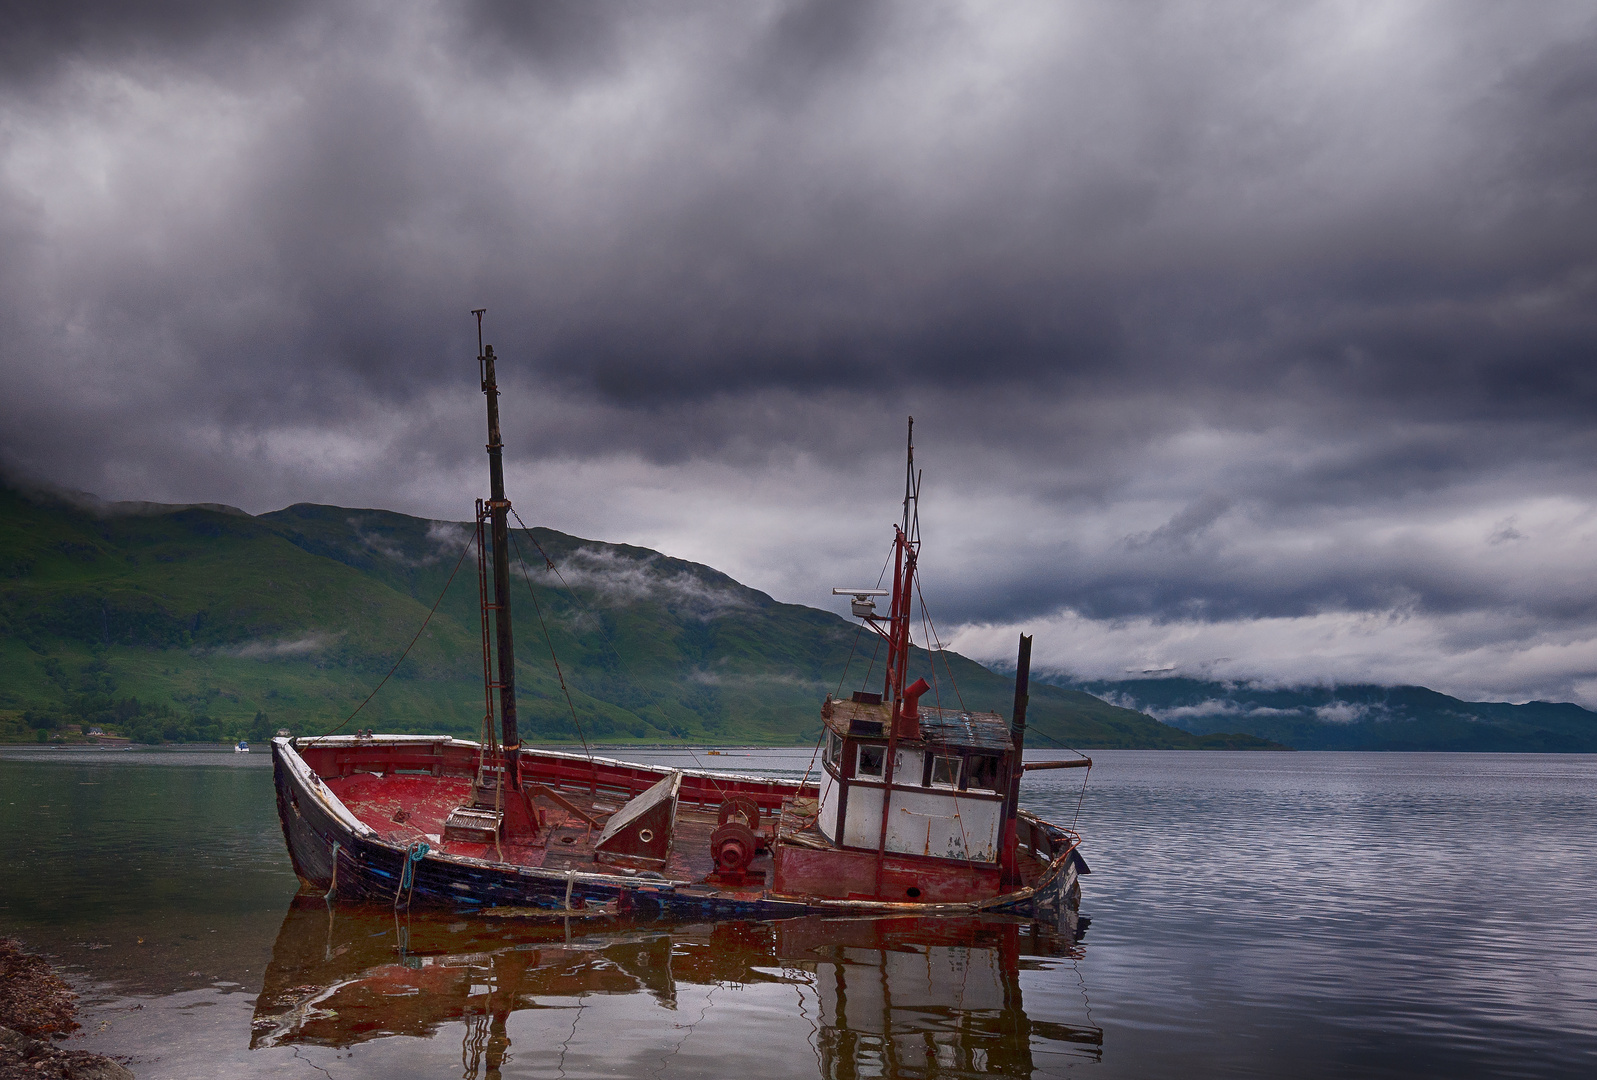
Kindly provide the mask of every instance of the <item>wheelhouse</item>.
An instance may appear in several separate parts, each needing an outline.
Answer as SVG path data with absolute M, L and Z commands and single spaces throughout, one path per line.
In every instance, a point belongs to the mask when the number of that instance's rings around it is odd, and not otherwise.
M 890 707 L 875 694 L 857 693 L 851 701 L 828 700 L 822 708 L 826 742 L 816 825 L 828 840 L 844 849 L 876 851 L 994 865 L 998 864 L 1015 755 L 1009 726 L 998 714 L 915 706 L 917 716 L 892 724 Z

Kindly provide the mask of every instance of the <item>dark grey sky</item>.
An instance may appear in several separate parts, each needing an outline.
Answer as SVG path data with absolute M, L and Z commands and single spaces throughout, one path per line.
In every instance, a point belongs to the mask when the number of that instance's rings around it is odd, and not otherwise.
M 916 414 L 925 483 L 927 596 L 946 631 L 974 655 L 1007 656 L 1017 627 L 1035 629 L 1042 660 L 1093 676 L 1164 667 L 1236 678 L 1416 681 L 1470 696 L 1597 699 L 1597 431 L 1597 12 L 1582 4 L 670 3 L 166 3 L 9 4 L 0 31 L 0 455 L 10 473 L 118 498 L 232 502 L 255 512 L 312 500 L 462 518 L 483 482 L 471 308 L 482 305 L 503 363 L 512 496 L 529 521 L 709 562 L 783 599 L 828 606 L 830 586 L 874 578 L 895 512 L 904 414 Z

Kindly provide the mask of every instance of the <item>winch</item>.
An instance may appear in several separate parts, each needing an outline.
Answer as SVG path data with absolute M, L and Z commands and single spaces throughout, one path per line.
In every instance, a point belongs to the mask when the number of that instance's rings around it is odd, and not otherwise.
M 718 812 L 718 826 L 711 836 L 710 845 L 716 869 L 712 877 L 726 883 L 741 883 L 756 855 L 766 849 L 766 841 L 759 831 L 760 815 L 758 806 L 753 799 L 738 794 L 722 802 Z

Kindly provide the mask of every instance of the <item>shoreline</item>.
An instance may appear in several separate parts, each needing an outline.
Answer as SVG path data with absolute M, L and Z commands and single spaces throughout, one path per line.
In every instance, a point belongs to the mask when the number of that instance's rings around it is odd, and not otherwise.
M 66 1048 L 62 1043 L 81 1027 L 76 1019 L 78 996 L 43 957 L 25 951 L 17 940 L 0 936 L 0 1080 L 33 1080 L 134 1080 L 134 1074 L 124 1064 L 102 1054 Z

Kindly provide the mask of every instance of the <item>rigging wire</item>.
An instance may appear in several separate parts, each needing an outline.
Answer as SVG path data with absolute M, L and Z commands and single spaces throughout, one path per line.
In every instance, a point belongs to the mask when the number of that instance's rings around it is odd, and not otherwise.
M 512 506 L 510 510 L 517 523 L 544 560 L 546 569 L 553 572 L 559 580 L 572 604 L 583 614 L 591 614 L 586 606 L 581 602 L 563 576 L 554 562 L 519 516 Z M 619 665 L 624 661 L 605 627 L 603 619 L 596 619 L 601 637 Z M 683 747 L 701 771 L 710 771 L 690 746 Z M 521 563 L 524 577 L 527 581 L 530 593 L 532 588 L 526 565 L 517 545 L 517 556 Z M 712 779 L 713 786 L 724 795 L 726 788 Z M 562 677 L 561 686 L 570 704 L 570 696 Z M 584 737 L 583 744 L 591 763 L 592 755 Z M 551 657 L 555 658 L 551 640 L 550 645 Z M 554 659 L 558 674 L 559 668 L 558 660 Z M 572 709 L 574 722 L 576 718 L 574 705 Z M 537 601 L 534 593 L 534 603 L 537 608 Z M 545 626 L 546 640 L 549 632 Z M 542 623 L 541 609 L 538 615 Z M 579 734 L 582 730 L 578 724 Z
M 849 655 L 845 662 L 844 669 L 833 695 L 835 699 L 839 695 L 858 645 L 859 639 L 865 626 L 862 624 L 856 629 L 856 633 L 852 641 Z
M 870 664 L 861 683 L 862 688 L 868 683 L 880 650 L 881 643 L 883 639 L 882 635 L 878 633 L 875 647 Z M 879 575 L 876 586 L 879 590 L 885 577 L 886 570 L 891 562 L 894 548 L 890 547 L 882 569 Z
M 1039 728 L 1028 726 L 1027 733 L 1038 735 L 1052 743 L 1056 746 L 1070 751 L 1080 757 L 1084 758 L 1088 756 L 1080 750 L 1065 744 L 1050 736 Z M 1081 789 L 1078 795 L 1078 804 L 1072 822 L 1071 830 L 1075 831 L 1084 800 L 1085 792 L 1090 776 L 1091 764 L 1084 771 Z
M 812 753 L 812 757 L 799 783 L 800 790 L 808 785 L 808 779 L 818 759 L 819 752 L 826 736 L 826 726 L 823 721 L 821 730 Z
M 942 643 L 935 629 L 935 623 L 930 614 L 921 589 L 920 579 L 918 574 L 915 581 L 916 592 L 920 599 L 923 618 L 928 625 L 929 640 L 935 643 L 937 651 L 943 653 L 944 664 L 962 711 L 966 709 L 945 647 Z M 935 671 L 935 656 L 932 656 L 932 663 L 934 684 L 936 680 Z
M 513 545 L 539 621 L 548 647 L 561 689 L 568 703 L 574 725 L 581 741 L 585 754 L 592 765 L 593 757 L 567 685 L 545 620 L 528 572 L 525 560 L 522 556 L 516 538 L 511 534 L 510 538 Z
M 863 678 L 861 684 L 862 688 L 867 684 L 879 654 L 882 638 L 878 636 L 872 656 L 871 661 Z
M 932 637 L 927 616 L 925 602 L 922 596 L 920 608 L 921 618 L 923 626 L 923 639 L 926 643 L 925 650 L 928 654 L 928 668 L 931 676 L 934 696 L 938 708 L 941 709 L 940 686 L 936 670 L 936 657 L 931 647 L 936 643 Z M 920 594 L 918 579 L 916 585 L 916 593 Z
M 846 678 L 854 653 L 855 648 L 851 647 L 851 651 L 839 681 L 837 690 L 834 695 L 839 694 Z M 893 549 L 890 547 L 877 581 L 876 588 L 880 589 L 882 581 L 885 577 L 886 570 L 891 561 Z M 859 637 L 866 625 L 862 623 L 857 630 L 855 638 L 856 647 Z M 869 680 L 870 669 L 868 669 L 864 680 Z M 875 655 L 873 652 L 872 669 L 874 665 Z M 880 641 L 878 637 L 877 646 L 879 650 Z
M 1028 735 L 1034 734 L 1038 735 L 1052 743 L 1059 748 L 1068 750 L 1076 754 L 1081 757 L 1086 757 L 1087 755 L 1075 747 L 1066 744 L 1050 735 L 1038 728 L 1028 725 L 1027 732 Z
M 542 547 L 529 527 L 519 518 L 519 515 L 512 506 L 511 511 L 521 529 L 543 558 L 547 570 L 554 572 L 573 604 L 586 612 L 586 609 L 580 602 L 552 559 Z M 601 622 L 600 627 L 601 636 L 619 661 L 620 657 Z
M 1091 767 L 1090 764 L 1084 771 L 1083 780 L 1078 798 L 1078 804 L 1072 822 L 1071 831 L 1075 832 L 1081 809 L 1084 799 L 1085 792 L 1090 775 Z
M 369 703 L 398 669 L 427 627 L 456 576 L 475 537 L 469 535 L 456 564 L 438 597 L 416 633 L 389 671 L 365 699 L 336 727 L 319 737 L 331 736 L 344 727 Z

